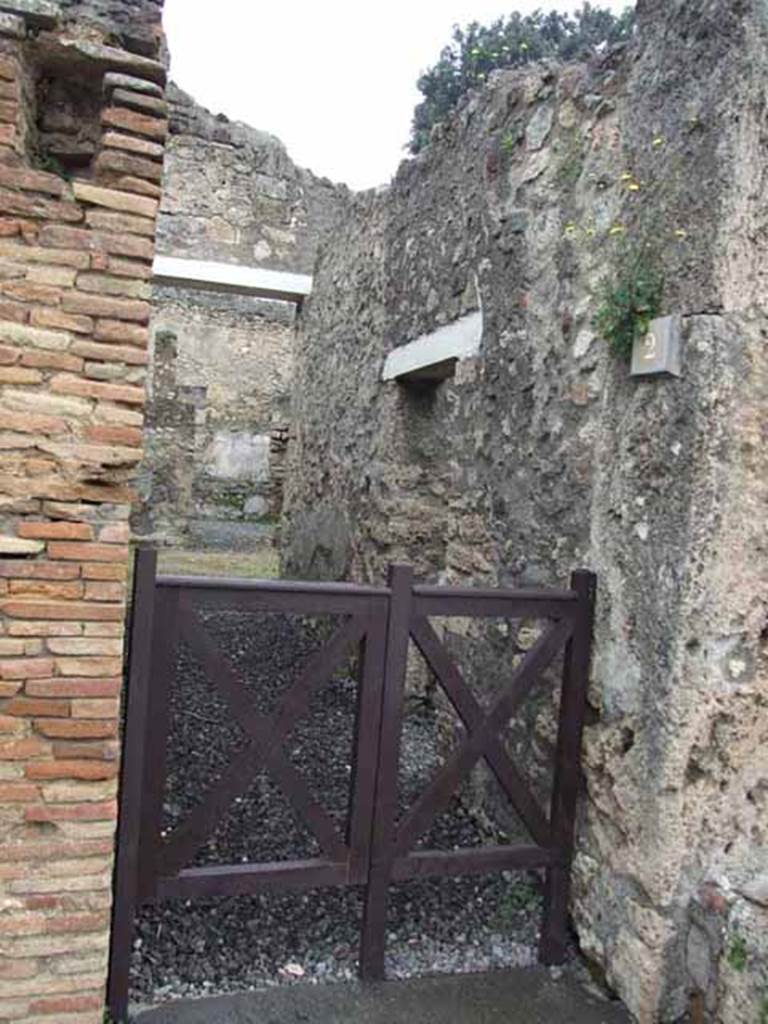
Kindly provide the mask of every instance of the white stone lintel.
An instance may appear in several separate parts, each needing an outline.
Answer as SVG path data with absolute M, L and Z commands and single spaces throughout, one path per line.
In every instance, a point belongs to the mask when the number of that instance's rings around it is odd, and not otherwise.
M 158 255 L 153 263 L 153 277 L 156 282 L 180 287 L 232 292 L 267 299 L 272 299 L 299 303 L 312 292 L 312 276 L 255 267 Z
M 382 380 L 387 381 L 394 380 L 435 381 L 444 379 L 452 374 L 456 361 L 473 357 L 479 353 L 483 329 L 483 316 L 481 311 L 475 311 L 460 318 L 452 323 L 394 349 L 386 358 L 382 372 Z

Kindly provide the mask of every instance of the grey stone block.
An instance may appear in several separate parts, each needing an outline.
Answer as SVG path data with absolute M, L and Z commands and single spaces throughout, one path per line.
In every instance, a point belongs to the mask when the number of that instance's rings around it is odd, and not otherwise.
M 163 97 L 163 91 L 161 87 L 153 82 L 130 75 L 117 72 L 110 72 L 105 75 L 104 80 L 104 90 L 106 94 L 118 88 L 131 90 L 153 96 L 159 97 Z
M 80 39 L 60 39 L 57 43 L 59 55 L 63 57 L 67 50 L 71 52 L 73 61 L 79 58 L 88 61 L 97 67 L 102 66 L 105 72 L 115 69 L 145 77 L 164 85 L 167 75 L 166 68 L 159 62 L 118 48 Z

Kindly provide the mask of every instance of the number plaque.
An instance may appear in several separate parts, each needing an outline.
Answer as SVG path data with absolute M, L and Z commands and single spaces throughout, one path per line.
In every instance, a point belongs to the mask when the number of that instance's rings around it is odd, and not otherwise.
M 636 341 L 633 348 L 631 370 L 631 376 L 649 376 L 654 375 L 681 376 L 682 323 L 680 315 L 670 315 L 653 320 L 646 335 Z

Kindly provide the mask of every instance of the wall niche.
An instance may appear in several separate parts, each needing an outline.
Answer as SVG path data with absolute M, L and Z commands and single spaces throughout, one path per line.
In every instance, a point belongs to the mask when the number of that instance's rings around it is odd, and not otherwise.
M 98 79 L 84 76 L 66 77 L 41 68 L 36 79 L 35 98 L 36 120 L 34 134 L 35 161 L 44 169 L 65 174 L 75 172 L 80 173 L 91 164 L 100 146 L 102 130 L 100 120 L 102 101 Z

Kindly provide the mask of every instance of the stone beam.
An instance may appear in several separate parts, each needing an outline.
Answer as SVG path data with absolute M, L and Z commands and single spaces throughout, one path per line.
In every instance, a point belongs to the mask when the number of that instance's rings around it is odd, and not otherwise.
M 266 299 L 272 299 L 299 303 L 311 293 L 312 277 L 308 275 L 208 261 L 193 260 L 167 256 L 156 256 L 153 267 L 153 278 L 155 282 L 189 288 L 238 293 Z
M 483 312 L 477 311 L 460 318 L 452 323 L 394 349 L 386 358 L 382 372 L 382 380 L 387 381 L 418 382 L 439 381 L 453 375 L 456 361 L 478 355 L 483 331 Z

